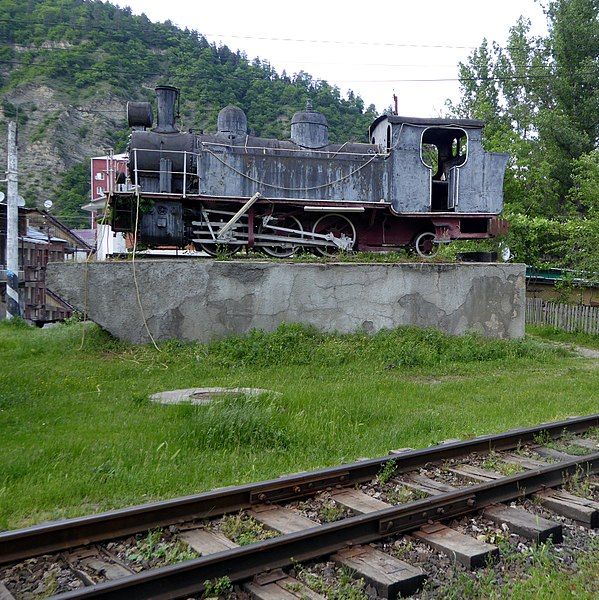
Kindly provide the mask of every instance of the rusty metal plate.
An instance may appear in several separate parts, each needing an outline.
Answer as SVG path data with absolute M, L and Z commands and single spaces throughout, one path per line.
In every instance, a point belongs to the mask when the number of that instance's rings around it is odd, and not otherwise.
M 254 504 L 258 503 L 280 501 L 304 495 L 311 495 L 317 491 L 337 489 L 347 485 L 349 480 L 349 471 L 342 471 L 330 475 L 306 477 L 306 478 L 298 481 L 297 479 L 290 483 L 281 482 L 281 485 L 270 487 L 272 488 L 258 490 L 250 494 L 250 503 Z

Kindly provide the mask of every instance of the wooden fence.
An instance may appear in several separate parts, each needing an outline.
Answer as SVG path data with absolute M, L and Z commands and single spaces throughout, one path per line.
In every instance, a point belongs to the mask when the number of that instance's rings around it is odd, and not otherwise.
M 547 325 L 570 332 L 577 331 L 592 334 L 599 334 L 599 307 L 593 307 L 582 305 L 571 305 L 567 304 L 550 302 L 540 299 L 532 299 L 528 298 L 526 301 L 526 323 L 537 325 Z

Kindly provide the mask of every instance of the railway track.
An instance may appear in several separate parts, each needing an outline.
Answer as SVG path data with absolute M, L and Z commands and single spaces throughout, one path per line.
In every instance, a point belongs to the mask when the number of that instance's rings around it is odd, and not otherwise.
M 561 542 L 563 517 L 592 529 L 599 526 L 598 482 L 593 479 L 599 468 L 599 414 L 462 441 L 451 441 L 420 450 L 399 450 L 383 457 L 236 487 L 84 517 L 39 525 L 31 528 L 0 533 L 0 596 L 34 598 L 36 578 L 46 582 L 48 568 L 53 574 L 55 598 L 198 598 L 228 582 L 241 585 L 239 594 L 261 599 L 324 598 L 290 575 L 299 571 L 297 565 L 309 561 L 334 562 L 360 577 L 377 597 L 390 598 L 415 592 L 425 581 L 425 570 L 384 550 L 382 543 L 406 536 L 445 554 L 467 568 L 477 568 L 499 557 L 499 548 L 451 525 L 469 514 L 497 524 L 530 541 Z M 520 505 L 526 496 L 557 518 L 545 518 Z M 586 497 L 570 493 L 583 489 Z M 571 483 L 586 481 L 573 490 Z

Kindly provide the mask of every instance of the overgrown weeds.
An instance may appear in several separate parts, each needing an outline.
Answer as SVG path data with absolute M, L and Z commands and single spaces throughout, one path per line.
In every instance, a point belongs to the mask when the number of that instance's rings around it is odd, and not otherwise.
M 581 467 L 578 467 L 574 473 L 570 475 L 565 473 L 564 479 L 563 488 L 568 492 L 576 496 L 592 498 L 594 493 L 594 489 L 590 478 L 590 474 Z
M 528 335 L 564 344 L 571 344 L 589 348 L 599 349 L 599 335 L 595 334 L 584 333 L 580 331 L 576 332 L 567 332 L 551 326 L 539 326 L 527 325 L 526 330 Z
M 136 542 L 136 547 L 127 554 L 127 558 L 133 562 L 140 563 L 150 563 L 155 566 L 163 566 L 197 558 L 198 554 L 194 551 L 186 544 L 180 540 L 166 541 L 163 540 L 163 532 L 160 528 L 148 532 L 146 536 Z
M 434 366 L 455 362 L 459 363 L 497 361 L 520 358 L 547 358 L 565 353 L 559 349 L 540 348 L 537 344 L 522 340 L 496 340 L 485 338 L 473 333 L 458 337 L 446 335 L 436 330 L 411 327 L 401 327 L 391 330 L 382 330 L 373 335 L 365 333 L 341 334 L 319 332 L 313 328 L 295 324 L 282 324 L 273 332 L 253 331 L 245 336 L 235 336 L 198 349 L 200 356 L 210 363 L 222 366 L 247 365 L 262 366 L 274 366 L 315 364 L 332 366 L 356 363 L 371 363 L 387 369 Z
M 220 525 L 221 532 L 228 538 L 241 546 L 250 544 L 277 536 L 277 533 L 266 528 L 254 518 L 248 516 L 243 513 L 233 515 L 229 515 L 223 518 Z
M 501 455 L 494 451 L 490 451 L 486 456 L 485 459 L 482 463 L 482 468 L 490 471 L 494 471 L 506 476 L 511 476 L 523 471 L 524 469 L 521 465 L 505 462 L 501 459 Z
M 324 503 L 319 512 L 319 516 L 323 523 L 329 523 L 337 521 L 343 518 L 346 514 L 346 510 L 340 505 L 331 500 Z
M 220 598 L 228 598 L 233 590 L 232 582 L 228 576 L 225 576 L 214 580 L 206 580 L 204 583 L 204 592 L 201 598 L 211 598 L 215 597 Z
M 301 565 L 296 565 L 296 577 L 317 593 L 324 595 L 329 600 L 368 600 L 368 596 L 365 591 L 365 583 L 364 579 L 356 577 L 356 573 L 347 567 L 335 568 L 335 578 L 332 579 L 320 574 L 309 571 Z
M 394 475 L 397 468 L 396 460 L 391 459 L 385 463 L 381 468 L 377 476 L 377 480 L 380 485 L 384 485 L 390 481 Z
M 498 534 L 486 539 L 500 547 L 502 558 L 500 565 L 490 565 L 471 573 L 455 570 L 449 573 L 446 581 L 441 585 L 436 581 L 431 579 L 426 582 L 423 589 L 423 597 L 457 600 L 469 599 L 474 600 L 486 599 L 501 600 L 510 600 L 514 598 L 525 600 L 576 598 L 588 600 L 595 599 L 599 590 L 599 582 L 596 576 L 596 562 L 599 557 L 599 549 L 596 542 L 591 539 L 591 547 L 584 552 L 577 555 L 574 571 L 560 559 L 560 555 L 550 542 L 527 547 L 517 546 L 509 541 L 506 535 Z
M 400 486 L 402 487 L 386 490 L 387 501 L 392 504 L 404 504 L 429 497 L 427 493 L 421 490 Z
M 0 337 L 0 368 L 0 427 L 3 441 L 0 465 L 0 528 L 20 527 L 38 522 L 206 490 L 354 460 L 360 456 L 380 456 L 397 447 L 424 447 L 441 439 L 485 434 L 592 411 L 599 370 L 588 371 L 583 378 L 562 368 L 579 360 L 551 351 L 537 352 L 535 344 L 445 336 L 437 332 L 407 328 L 373 334 L 325 334 L 289 324 L 270 334 L 255 332 L 247 336 L 206 345 L 176 341 L 162 344 L 160 353 L 149 345 L 135 346 L 119 342 L 93 324 L 75 323 L 46 329 L 1 326 Z M 153 404 L 147 400 L 153 392 L 202 386 L 253 387 L 278 392 L 259 396 L 227 395 L 205 406 Z M 420 380 L 437 379 L 435 386 Z

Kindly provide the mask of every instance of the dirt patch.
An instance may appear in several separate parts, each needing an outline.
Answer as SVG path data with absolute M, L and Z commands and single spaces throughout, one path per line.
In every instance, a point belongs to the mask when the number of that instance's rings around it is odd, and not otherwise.
M 585 358 L 599 359 L 599 350 L 595 349 L 588 348 L 580 346 L 574 346 L 574 349 L 577 354 Z

